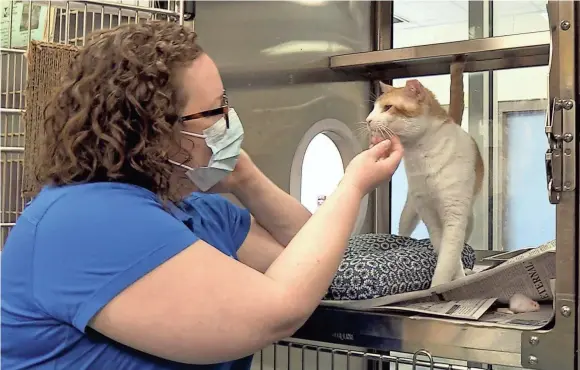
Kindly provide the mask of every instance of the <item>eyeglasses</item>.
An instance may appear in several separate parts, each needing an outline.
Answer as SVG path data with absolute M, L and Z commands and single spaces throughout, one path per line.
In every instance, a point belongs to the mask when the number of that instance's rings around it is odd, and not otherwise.
M 223 91 L 221 106 L 217 108 L 188 115 L 181 117 L 181 122 L 189 120 L 197 119 L 205 117 L 210 117 L 220 115 L 224 115 L 226 123 L 226 128 L 229 128 L 229 118 L 228 114 L 229 110 L 229 104 L 225 89 Z

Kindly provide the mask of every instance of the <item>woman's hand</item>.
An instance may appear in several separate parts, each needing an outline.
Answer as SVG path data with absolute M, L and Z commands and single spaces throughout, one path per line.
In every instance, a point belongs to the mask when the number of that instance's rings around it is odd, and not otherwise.
M 248 181 L 254 177 L 255 172 L 259 170 L 246 152 L 242 149 L 234 170 L 233 172 L 206 192 L 211 193 L 231 193 Z
M 371 191 L 384 181 L 389 181 L 399 165 L 403 154 L 403 148 L 399 139 L 395 137 L 380 141 L 373 138 L 369 149 L 364 151 L 359 154 L 351 161 L 346 170 L 342 182 L 350 184 L 358 188 L 363 195 Z

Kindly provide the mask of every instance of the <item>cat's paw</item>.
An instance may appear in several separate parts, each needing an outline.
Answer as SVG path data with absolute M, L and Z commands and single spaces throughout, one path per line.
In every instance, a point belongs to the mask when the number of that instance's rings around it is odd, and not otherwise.
M 443 278 L 439 278 L 435 276 L 434 276 L 432 280 L 430 288 L 436 287 L 436 286 L 445 284 L 450 282 L 451 281 Z
M 457 272 L 454 277 L 453 280 L 455 280 L 460 279 L 465 277 L 466 275 L 465 269 L 462 267 L 460 268 L 458 268 Z
M 464 272 L 466 276 L 467 276 L 471 275 L 475 273 L 472 269 L 464 268 Z
M 520 313 L 535 312 L 540 310 L 540 305 L 535 301 L 522 294 L 516 293 L 510 298 L 509 303 L 509 309 L 514 313 Z

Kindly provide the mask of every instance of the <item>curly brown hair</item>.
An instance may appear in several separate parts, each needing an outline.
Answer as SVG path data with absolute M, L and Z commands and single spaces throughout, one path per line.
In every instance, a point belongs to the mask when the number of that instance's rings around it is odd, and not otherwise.
M 171 142 L 175 143 L 175 130 L 186 101 L 186 97 L 179 82 L 183 69 L 204 52 L 196 42 L 196 33 L 190 29 L 173 22 L 151 21 L 137 24 L 125 24 L 112 29 L 93 33 L 84 47 L 80 49 L 61 88 L 45 109 L 45 154 L 39 159 L 36 173 L 39 181 L 56 185 L 97 182 L 121 182 L 137 185 L 148 189 L 165 199 L 173 198 L 170 193 L 170 178 L 174 167 L 167 162 Z

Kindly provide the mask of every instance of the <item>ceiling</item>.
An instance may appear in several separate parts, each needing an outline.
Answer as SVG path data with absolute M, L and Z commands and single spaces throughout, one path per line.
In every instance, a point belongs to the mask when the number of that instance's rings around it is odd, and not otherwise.
M 398 0 L 394 2 L 394 12 L 395 16 L 407 22 L 399 23 L 399 27 L 405 25 L 405 28 L 410 27 L 421 27 L 454 23 L 467 22 L 468 18 L 468 14 L 469 0 L 429 1 L 403 0 Z M 494 17 L 504 17 L 532 13 L 545 13 L 547 0 L 526 0 L 518 1 L 500 0 L 493 2 L 493 9 Z

